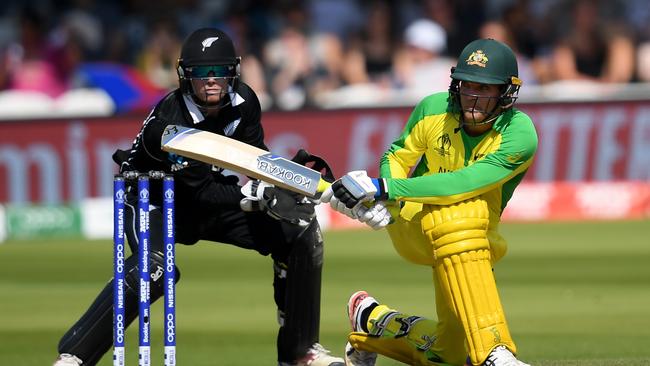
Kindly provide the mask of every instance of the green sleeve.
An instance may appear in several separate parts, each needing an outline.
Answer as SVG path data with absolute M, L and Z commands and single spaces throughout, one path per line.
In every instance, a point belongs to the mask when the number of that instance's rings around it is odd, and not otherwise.
M 524 113 L 517 113 L 513 119 L 507 125 L 499 127 L 502 137 L 500 146 L 495 150 L 473 164 L 456 171 L 408 178 L 387 178 L 389 199 L 412 201 L 433 204 L 448 204 L 464 200 L 482 194 L 499 186 L 525 172 L 532 162 L 533 157 L 537 148 L 537 136 L 531 120 Z

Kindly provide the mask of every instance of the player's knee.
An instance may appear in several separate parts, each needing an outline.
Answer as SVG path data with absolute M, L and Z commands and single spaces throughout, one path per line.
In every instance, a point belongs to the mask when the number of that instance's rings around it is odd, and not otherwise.
M 149 270 L 150 274 L 150 279 L 151 299 L 154 300 L 161 296 L 164 290 L 164 273 L 166 264 L 164 254 L 158 251 L 152 251 L 150 254 L 150 266 Z M 126 265 L 127 271 L 126 276 L 126 281 L 127 287 L 136 292 L 139 287 L 139 268 L 138 264 L 139 260 L 138 256 L 133 255 L 126 260 Z M 174 263 L 175 275 L 175 282 L 180 281 L 180 270 Z
M 436 257 L 445 257 L 455 254 L 489 248 L 489 243 L 487 239 L 487 232 L 489 221 L 489 211 L 486 202 L 480 198 L 474 198 L 447 206 L 429 206 L 429 213 L 422 218 L 422 229 L 434 247 Z
M 310 257 L 317 262 L 322 262 L 323 254 L 323 239 L 319 224 L 314 219 L 309 226 L 292 240 L 293 252 L 297 252 Z

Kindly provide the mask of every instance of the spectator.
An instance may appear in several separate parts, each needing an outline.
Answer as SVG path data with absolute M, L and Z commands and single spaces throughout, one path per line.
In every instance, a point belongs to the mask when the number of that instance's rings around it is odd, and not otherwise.
M 479 26 L 485 21 L 485 12 L 483 0 L 422 0 L 422 15 L 436 22 L 445 29 L 447 36 L 447 52 L 449 56 L 457 57 L 468 42 L 476 38 Z
M 363 24 L 364 15 L 358 0 L 308 0 L 309 15 L 315 31 L 320 34 L 330 34 L 336 36 L 339 40 L 346 39 L 351 35 L 359 31 Z
M 57 97 L 67 90 L 69 84 L 57 71 L 56 67 L 48 57 L 51 48 L 47 41 L 47 19 L 45 15 L 40 13 L 37 9 L 27 5 L 22 9 L 18 20 L 20 40 L 7 48 L 5 65 L 6 69 L 7 88 L 15 90 L 25 90 L 41 92 L 52 97 Z
M 628 0 L 625 2 L 626 10 L 626 18 L 634 29 L 634 32 L 639 43 L 636 52 L 636 64 L 637 68 L 635 78 L 636 81 L 645 82 L 650 82 L 650 62 L 647 61 L 650 59 L 650 9 L 647 0 Z
M 349 84 L 371 83 L 385 87 L 392 87 L 391 73 L 393 66 L 393 58 L 397 48 L 394 38 L 394 21 L 389 2 L 385 1 L 372 2 L 367 10 L 367 21 L 362 30 L 356 35 L 352 36 L 345 54 L 343 76 L 345 81 Z
M 262 61 L 260 60 L 264 43 L 264 37 L 270 33 L 271 13 L 270 8 L 254 4 L 252 1 L 239 1 L 230 4 L 227 10 L 229 15 L 224 22 L 224 28 L 227 29 L 232 36 L 236 44 L 238 54 L 242 55 L 241 64 L 241 77 L 256 93 L 260 102 L 262 110 L 267 110 L 272 104 L 272 100 L 268 90 L 266 77 Z
M 309 48 L 308 25 L 308 16 L 302 3 L 291 0 L 282 4 L 279 10 L 280 31 L 276 37 L 271 39 L 265 46 L 263 60 L 269 74 L 269 88 L 275 104 L 279 109 L 292 110 L 303 107 L 307 102 L 307 88 L 308 80 L 313 71 L 312 55 Z
M 442 27 L 430 19 L 420 19 L 409 25 L 404 32 L 404 46 L 397 54 L 395 60 L 395 77 L 399 85 L 411 92 L 419 99 L 437 90 L 443 90 L 447 88 L 450 82 L 449 73 L 455 61 L 442 55 L 446 50 L 446 33 Z
M 150 29 L 148 40 L 146 41 L 142 50 L 137 57 L 136 61 L 139 69 L 154 85 L 162 89 L 170 90 L 176 87 L 178 83 L 176 69 L 177 55 L 180 54 L 181 44 L 175 25 L 170 19 L 161 19 L 154 22 Z
M 572 5 L 571 12 L 573 25 L 568 34 L 559 41 L 554 48 L 552 56 L 552 70 L 556 80 L 584 80 L 611 83 L 626 83 L 632 81 L 634 69 L 634 46 L 630 37 L 618 24 L 611 22 L 605 22 L 598 14 L 598 4 L 590 0 L 577 0 Z
M 281 32 L 277 38 L 273 39 L 266 45 L 264 55 L 264 60 L 270 72 L 270 89 L 275 102 L 279 108 L 292 110 L 302 107 L 306 102 L 307 97 L 306 95 L 305 86 L 311 70 L 311 63 L 307 37 L 301 30 L 296 27 L 288 25 Z
M 547 74 L 547 66 L 544 60 L 540 59 L 532 59 L 519 51 L 518 44 L 513 38 L 513 33 L 506 27 L 504 23 L 497 21 L 488 21 L 481 26 L 479 32 L 480 38 L 491 38 L 502 42 L 511 47 L 516 56 L 519 69 L 519 78 L 528 85 L 539 84 L 541 79 Z
M 310 39 L 310 51 L 313 62 L 313 67 L 308 86 L 308 93 L 310 100 L 317 101 L 320 95 L 337 89 L 342 86 L 343 82 L 342 78 L 343 60 L 343 46 L 341 41 L 334 33 L 322 33 L 314 35 Z

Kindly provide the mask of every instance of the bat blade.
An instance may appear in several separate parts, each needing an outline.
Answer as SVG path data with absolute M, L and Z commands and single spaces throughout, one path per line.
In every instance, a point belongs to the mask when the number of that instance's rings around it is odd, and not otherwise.
M 161 143 L 163 151 L 169 152 L 240 173 L 295 192 L 312 197 L 330 185 L 322 179 L 320 173 L 307 167 L 264 150 L 224 136 L 201 130 L 175 125 L 168 125 L 163 133 Z

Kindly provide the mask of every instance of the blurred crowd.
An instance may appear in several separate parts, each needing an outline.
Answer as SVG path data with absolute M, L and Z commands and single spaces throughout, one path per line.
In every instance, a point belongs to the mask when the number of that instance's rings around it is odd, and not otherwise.
M 53 97 L 75 88 L 92 87 L 77 72 L 84 65 L 95 63 L 112 63 L 131 67 L 155 88 L 165 90 L 177 87 L 175 65 L 183 40 L 195 28 L 214 25 L 230 34 L 242 58 L 242 77 L 260 96 L 265 107 L 289 110 L 319 105 L 331 93 L 350 90 L 349 96 L 376 95 L 386 90 L 423 95 L 448 88 L 450 68 L 466 43 L 478 37 L 496 38 L 510 45 L 519 58 L 520 76 L 526 85 L 541 85 L 562 81 L 601 83 L 627 83 L 650 82 L 650 7 L 646 0 L 274 0 L 261 2 L 249 0 L 4 0 L 0 13 L 0 90 L 36 90 Z

